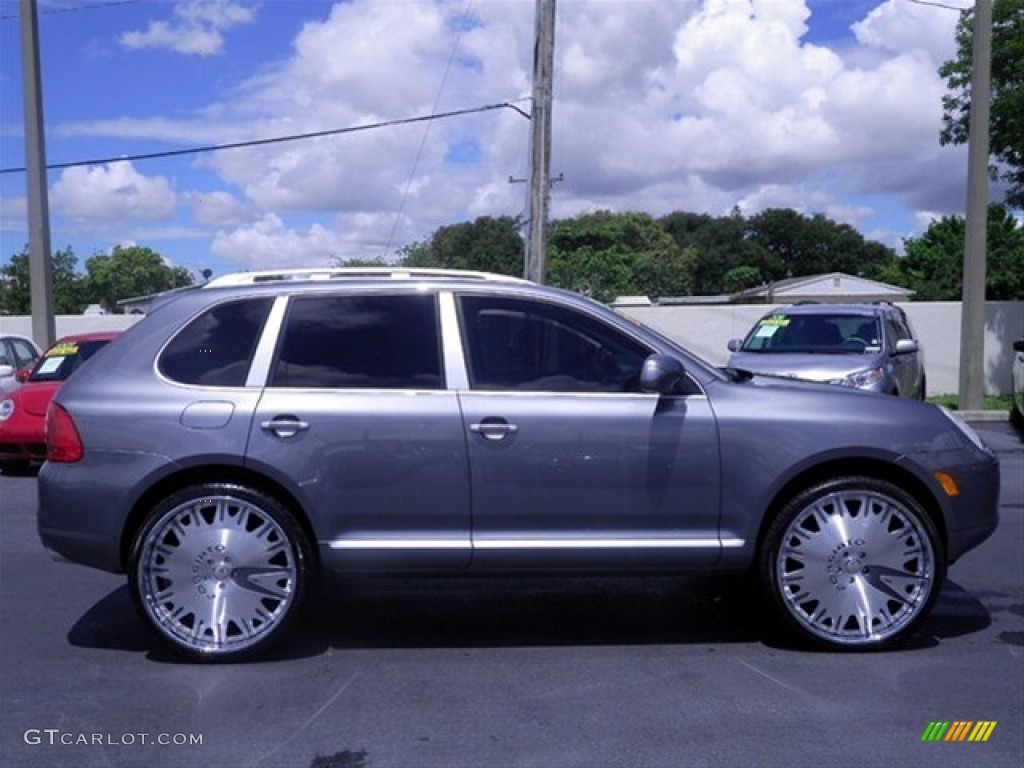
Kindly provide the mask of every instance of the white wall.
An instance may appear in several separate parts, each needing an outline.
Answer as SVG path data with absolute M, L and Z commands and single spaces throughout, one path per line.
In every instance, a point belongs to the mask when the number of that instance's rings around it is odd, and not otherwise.
M 715 365 L 725 365 L 729 355 L 727 344 L 730 339 L 743 337 L 761 315 L 771 309 L 771 305 L 753 305 L 620 307 L 618 311 L 662 333 Z M 960 329 L 961 317 L 960 302 L 911 302 L 902 304 L 924 349 L 929 395 L 956 393 L 959 388 Z M 987 302 L 986 309 L 985 353 L 985 389 L 988 394 L 1007 394 L 1010 390 L 1010 371 L 1013 358 L 1012 341 L 1024 336 L 1024 302 Z
M 142 319 L 143 315 L 59 315 L 55 317 L 56 337 L 79 333 L 111 331 L 123 331 Z M 10 333 L 33 337 L 31 318 L 27 316 L 0 316 L 0 333 Z
M 619 311 L 666 335 L 715 365 L 724 365 L 729 355 L 726 345 L 730 339 L 744 336 L 753 324 L 771 306 L 760 304 L 754 305 L 622 307 Z M 957 393 L 959 386 L 960 302 L 911 302 L 902 304 L 924 348 L 929 394 Z M 988 394 L 1009 394 L 1013 339 L 1024 337 L 1024 302 L 989 302 L 986 306 L 985 363 L 985 387 Z M 142 315 L 60 316 L 56 318 L 57 336 L 87 331 L 124 330 L 141 319 Z M 23 316 L 0 316 L 0 333 L 15 333 L 31 336 L 31 319 Z

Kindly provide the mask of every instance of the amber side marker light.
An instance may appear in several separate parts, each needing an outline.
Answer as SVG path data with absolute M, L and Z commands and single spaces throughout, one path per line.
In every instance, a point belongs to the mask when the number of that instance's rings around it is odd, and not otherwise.
M 959 495 L 959 489 L 956 482 L 952 476 L 944 472 L 934 472 L 934 476 L 948 496 L 954 497 Z

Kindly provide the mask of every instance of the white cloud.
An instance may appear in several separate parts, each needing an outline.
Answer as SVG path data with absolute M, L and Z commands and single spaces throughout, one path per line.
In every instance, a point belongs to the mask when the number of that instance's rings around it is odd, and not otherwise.
M 305 266 L 329 266 L 334 264 L 336 259 L 372 258 L 384 255 L 380 250 L 382 239 L 378 236 L 366 237 L 368 232 L 382 232 L 386 223 L 381 217 L 367 216 L 341 217 L 332 228 L 315 222 L 304 229 L 289 227 L 277 214 L 269 213 L 253 224 L 237 228 L 229 232 L 219 232 L 215 238 L 211 250 L 214 255 L 250 268 L 265 268 L 269 269 Z
M 119 161 L 100 166 L 67 168 L 52 186 L 50 201 L 55 213 L 80 219 L 118 220 L 124 222 L 134 219 L 149 220 L 171 218 L 176 212 L 177 200 L 171 181 L 161 176 L 145 176 L 137 171 L 131 162 Z
M 226 0 L 190 0 L 174 5 L 174 22 L 152 21 L 145 31 L 131 31 L 122 35 L 120 44 L 129 49 L 157 48 L 170 50 L 182 54 L 212 55 L 222 52 L 225 42 L 223 32 L 236 26 L 253 22 L 255 18 L 255 10 L 251 6 Z
M 956 12 L 899 0 L 880 0 L 839 43 L 809 43 L 808 30 L 816 21 L 806 0 L 564 0 L 558 7 L 552 171 L 566 179 L 552 189 L 556 218 L 600 208 L 665 213 L 680 209 L 724 214 L 737 204 L 750 214 L 770 205 L 833 213 L 842 220 L 870 223 L 872 209 L 860 201 L 888 197 L 913 209 L 950 210 L 962 204 L 963 149 L 938 147 L 943 85 L 936 68 L 955 53 Z M 376 256 L 429 235 L 439 226 L 475 216 L 524 214 L 525 187 L 507 181 L 527 174 L 530 123 L 508 109 L 470 116 L 205 155 L 200 165 L 219 175 L 223 189 L 203 181 L 205 205 L 189 194 L 197 223 L 217 226 L 214 254 L 246 264 L 321 263 L 332 256 Z M 288 58 L 269 63 L 216 104 L 207 104 L 187 118 L 116 119 L 64 127 L 65 133 L 215 143 L 351 127 L 522 98 L 530 93 L 535 5 L 521 0 L 491 0 L 468 5 L 460 0 L 348 0 L 300 27 Z M 216 33 L 252 20 L 251 7 L 225 1 L 176 5 L 174 21 L 152 34 L 194 51 L 203 32 Z M 155 178 L 165 186 L 135 196 L 155 203 L 174 198 L 169 180 Z M 65 210 L 88 210 L 84 192 Z

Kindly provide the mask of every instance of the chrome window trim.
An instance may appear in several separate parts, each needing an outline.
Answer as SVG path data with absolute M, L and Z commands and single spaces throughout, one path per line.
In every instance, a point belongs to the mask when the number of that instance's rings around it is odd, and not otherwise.
M 463 346 L 455 297 L 453 291 L 441 291 L 437 293 L 440 313 L 440 329 L 442 345 L 442 358 L 444 369 L 444 375 L 447 389 L 460 391 L 469 389 L 468 373 Z
M 245 383 L 245 387 L 263 387 L 269 380 L 269 375 L 275 351 L 290 297 L 286 295 L 279 295 L 275 299 L 263 328 L 263 332 L 256 348 Z

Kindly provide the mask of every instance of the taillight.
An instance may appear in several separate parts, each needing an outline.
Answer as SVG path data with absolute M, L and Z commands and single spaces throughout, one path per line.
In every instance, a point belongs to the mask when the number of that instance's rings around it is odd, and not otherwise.
M 46 418 L 46 457 L 48 461 L 56 462 L 73 463 L 82 459 L 84 452 L 84 447 L 77 429 L 69 413 L 63 408 L 55 403 L 51 402 L 48 408 Z

